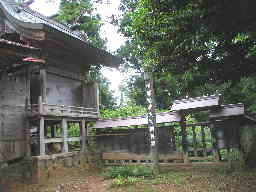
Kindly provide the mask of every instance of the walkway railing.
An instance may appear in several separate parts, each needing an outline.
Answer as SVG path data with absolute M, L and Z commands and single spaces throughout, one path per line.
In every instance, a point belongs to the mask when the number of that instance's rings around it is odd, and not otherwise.
M 72 106 L 56 105 L 43 103 L 41 104 L 36 104 L 30 105 L 29 109 L 29 113 L 32 115 L 37 115 L 56 116 L 75 117 L 90 117 L 97 118 L 99 113 L 97 109 L 95 108 L 89 108 Z

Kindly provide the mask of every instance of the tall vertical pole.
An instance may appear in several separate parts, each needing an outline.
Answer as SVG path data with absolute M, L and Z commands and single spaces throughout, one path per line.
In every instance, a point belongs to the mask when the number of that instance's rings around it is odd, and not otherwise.
M 184 163 L 189 163 L 188 152 L 188 144 L 187 137 L 186 124 L 186 120 L 185 115 L 183 112 L 181 115 L 180 127 L 181 126 L 182 142 L 183 157 Z
M 159 172 L 158 152 L 158 138 L 156 126 L 156 121 L 155 106 L 154 95 L 153 80 L 152 73 L 146 72 L 145 71 L 144 76 L 146 91 L 146 99 L 148 106 L 148 125 L 150 136 L 150 152 L 152 163 L 152 167 L 154 174 L 158 174 Z

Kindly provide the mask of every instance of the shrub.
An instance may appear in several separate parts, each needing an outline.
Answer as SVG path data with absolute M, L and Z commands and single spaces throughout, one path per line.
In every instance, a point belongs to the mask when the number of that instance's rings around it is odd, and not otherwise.
M 133 177 L 129 177 L 125 178 L 120 176 L 116 178 L 112 181 L 112 183 L 111 187 L 119 187 L 128 185 L 132 185 L 142 181 L 141 178 Z
M 137 177 L 149 177 L 153 175 L 152 170 L 148 167 L 140 165 L 136 165 L 134 166 L 119 166 L 111 167 L 107 169 L 106 170 L 103 174 L 104 177 L 107 178 L 120 178 Z

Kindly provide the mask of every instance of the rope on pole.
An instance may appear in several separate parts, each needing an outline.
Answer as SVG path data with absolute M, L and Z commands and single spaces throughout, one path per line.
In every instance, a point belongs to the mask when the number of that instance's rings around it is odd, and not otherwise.
M 152 163 L 152 167 L 154 174 L 158 174 L 159 172 L 158 152 L 158 140 L 156 124 L 155 104 L 154 96 L 153 79 L 152 73 L 146 72 L 145 71 L 144 76 L 146 92 L 146 99 L 148 106 L 148 125 L 150 136 L 150 154 Z

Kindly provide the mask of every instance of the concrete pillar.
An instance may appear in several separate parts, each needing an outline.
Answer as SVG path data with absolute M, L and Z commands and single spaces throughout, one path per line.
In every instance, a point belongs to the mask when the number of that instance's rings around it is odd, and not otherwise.
M 63 144 L 62 151 L 63 153 L 67 153 L 68 151 L 68 143 L 67 141 L 68 133 L 67 126 L 68 128 L 67 121 L 64 117 L 62 120 L 62 132 Z
M 45 140 L 44 142 L 45 138 L 44 123 L 45 119 L 44 121 L 44 117 L 41 117 L 40 120 L 40 137 L 39 135 L 40 143 L 40 153 L 41 157 L 43 155 L 45 155 Z

